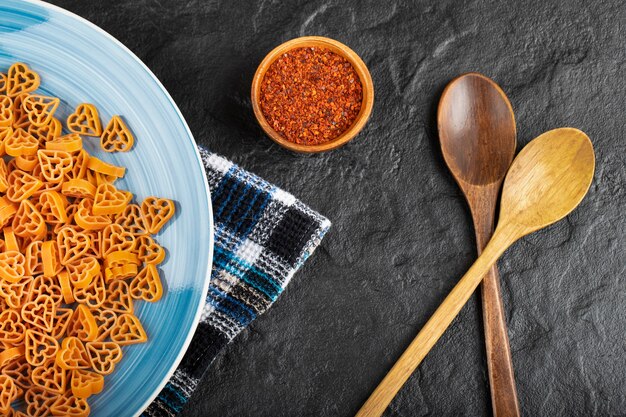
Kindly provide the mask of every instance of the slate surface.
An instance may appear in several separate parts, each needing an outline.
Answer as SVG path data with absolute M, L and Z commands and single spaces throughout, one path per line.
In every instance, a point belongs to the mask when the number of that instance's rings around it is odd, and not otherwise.
M 288 190 L 333 220 L 333 229 L 275 306 L 221 354 L 182 416 L 352 416 L 475 257 L 473 237 L 466 205 L 439 153 L 434 115 L 440 93 L 448 80 L 465 71 L 479 71 L 495 79 L 509 96 L 517 115 L 520 147 L 547 129 L 574 125 L 589 134 L 597 149 L 597 172 L 589 195 L 575 212 L 559 224 L 520 241 L 499 263 L 521 407 L 525 416 L 601 416 L 626 414 L 626 347 L 626 285 L 622 212 L 626 207 L 624 116 L 626 53 L 626 9 L 621 1 L 508 1 L 332 1 L 81 0 L 52 1 L 92 21 L 125 43 L 154 71 L 179 105 L 198 141 Z M 377 91 L 372 119 L 358 138 L 342 149 L 314 157 L 291 154 L 266 139 L 255 123 L 248 98 L 252 74 L 266 53 L 281 42 L 302 35 L 326 35 L 344 42 L 358 52 L 369 66 Z M 473 299 L 388 409 L 387 416 L 481 416 L 490 414 L 479 302 Z

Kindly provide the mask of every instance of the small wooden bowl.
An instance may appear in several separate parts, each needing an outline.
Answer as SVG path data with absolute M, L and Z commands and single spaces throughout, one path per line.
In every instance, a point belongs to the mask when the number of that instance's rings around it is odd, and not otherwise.
M 296 152 L 311 153 L 326 151 L 337 148 L 354 138 L 362 129 L 368 120 L 372 110 L 374 97 L 374 90 L 371 76 L 365 64 L 355 52 L 345 45 L 333 39 L 315 36 L 308 36 L 290 40 L 273 49 L 263 60 L 255 73 L 251 90 L 251 100 L 254 112 L 259 124 L 268 136 L 279 145 Z M 343 134 L 332 140 L 321 144 L 313 145 L 296 144 L 285 139 L 269 125 L 262 112 L 260 105 L 260 94 L 261 84 L 269 67 L 279 56 L 292 49 L 304 47 L 324 47 L 348 60 L 352 65 L 360 79 L 362 85 L 363 99 L 360 111 L 352 125 Z

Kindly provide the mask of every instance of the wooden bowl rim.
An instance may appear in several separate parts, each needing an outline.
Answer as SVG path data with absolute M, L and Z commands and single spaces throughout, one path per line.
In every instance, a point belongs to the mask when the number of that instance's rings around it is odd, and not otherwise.
M 373 82 L 368 68 L 359 56 L 351 49 L 342 43 L 330 38 L 318 36 L 307 36 L 296 38 L 280 44 L 267 54 L 258 67 L 254 75 L 251 90 L 251 100 L 254 113 L 257 120 L 263 130 L 273 141 L 286 148 L 296 152 L 313 153 L 327 151 L 340 147 L 354 138 L 363 128 L 370 116 L 373 107 L 374 93 Z M 363 88 L 363 99 L 360 111 L 352 125 L 342 134 L 331 141 L 315 145 L 296 144 L 285 139 L 269 125 L 262 112 L 259 104 L 260 96 L 260 86 L 266 72 L 273 62 L 282 54 L 290 50 L 303 47 L 325 47 L 347 59 L 356 71 Z

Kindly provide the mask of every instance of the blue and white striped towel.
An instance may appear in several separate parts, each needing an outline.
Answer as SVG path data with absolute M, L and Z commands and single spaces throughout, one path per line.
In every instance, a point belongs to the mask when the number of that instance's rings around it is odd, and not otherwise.
M 211 193 L 214 213 L 215 237 L 214 256 L 210 284 L 202 317 L 188 350 L 178 368 L 168 383 L 151 405 L 144 411 L 143 416 L 176 416 L 193 393 L 203 375 L 219 352 L 239 333 L 257 317 L 267 310 L 283 291 L 294 274 L 317 247 L 330 225 L 330 221 L 313 211 L 290 194 L 272 185 L 223 158 L 201 149 Z

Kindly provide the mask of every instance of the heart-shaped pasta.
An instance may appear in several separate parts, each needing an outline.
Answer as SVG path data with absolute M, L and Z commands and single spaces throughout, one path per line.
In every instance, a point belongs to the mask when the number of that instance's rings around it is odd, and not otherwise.
M 12 228 L 14 233 L 22 238 L 33 237 L 38 240 L 43 239 L 47 231 L 46 224 L 42 215 L 33 204 L 28 200 L 22 200 L 17 212 L 13 218 L 12 223 Z
M 125 168 L 113 165 L 105 162 L 99 159 L 94 157 L 90 157 L 87 164 L 87 167 L 94 172 L 119 178 L 123 177 L 125 174 Z
M 163 294 L 163 288 L 158 271 L 155 265 L 151 264 L 147 264 L 141 272 L 135 276 L 131 282 L 130 289 L 131 296 L 136 299 L 142 299 L 149 302 L 155 302 L 160 300 Z
M 12 378 L 18 387 L 26 391 L 32 384 L 30 376 L 31 372 L 34 367 L 28 363 L 24 355 L 22 354 L 17 358 L 4 365 L 2 369 L 2 373 Z
M 71 285 L 69 274 L 67 270 L 61 270 L 57 275 L 57 276 L 65 304 L 72 304 L 76 301 L 74 297 L 72 283 Z
M 146 225 L 142 215 L 141 208 L 136 204 L 128 204 L 125 208 L 120 214 L 116 216 L 115 223 L 121 225 L 125 229 L 131 233 L 136 236 L 146 235 L 147 231 Z
M 0 127 L 11 127 L 13 122 L 13 101 L 10 97 L 2 95 L 4 96 L 0 96 Z
M 85 234 L 77 231 L 71 227 L 64 227 L 59 231 L 57 239 L 62 265 L 66 265 L 81 258 L 87 251 L 90 245 L 90 238 Z
M 134 141 L 134 137 L 131 132 L 123 121 L 120 116 L 113 116 L 101 136 L 101 148 L 107 152 L 127 152 L 133 147 Z
M 53 416 L 74 417 L 85 417 L 89 415 L 90 411 L 90 407 L 85 399 L 73 396 L 68 393 L 57 398 L 50 408 L 50 411 Z
M 15 283 L 19 281 L 25 275 L 25 257 L 19 252 L 14 250 L 0 253 L 0 278 L 4 279 L 10 282 Z
M 28 301 L 32 287 L 33 282 L 33 278 L 29 276 L 25 276 L 16 282 L 12 282 L 5 280 L 0 280 L 0 294 L 8 307 L 18 310 Z
M 56 150 L 41 149 L 37 151 L 37 155 L 43 176 L 48 182 L 57 183 L 63 181 L 64 178 L 71 170 L 73 162 L 72 156 L 69 152 Z
M 86 230 L 100 230 L 111 224 L 111 218 L 106 215 L 97 215 L 93 214 L 93 204 L 92 200 L 85 198 L 79 204 L 74 217 L 76 224 Z M 84 181 L 82 180 L 73 180 L 76 181 Z
M 105 183 L 97 187 L 92 211 L 94 215 L 105 215 L 122 213 L 132 198 L 132 193 L 125 191 L 118 190 L 114 185 Z
M 117 313 L 133 313 L 133 304 L 128 285 L 125 281 L 119 280 L 114 280 L 109 283 L 107 290 L 107 295 L 101 307 Z
M 52 150 L 68 152 L 79 152 L 82 148 L 82 138 L 77 134 L 70 134 L 58 137 L 45 143 L 45 150 Z
M 0 352 L 0 368 L 3 368 L 12 361 L 24 356 L 25 352 L 25 346 L 16 346 L 14 347 L 9 347 L 4 350 Z
M 6 343 L 13 345 L 19 344 L 23 339 L 26 328 L 22 322 L 20 315 L 16 310 L 8 309 L 0 313 L 0 341 Z
M 36 125 L 32 125 L 28 126 L 27 132 L 37 139 L 39 142 L 39 146 L 45 148 L 45 143 L 53 140 L 57 138 L 61 135 L 62 131 L 62 125 L 59 120 L 52 116 L 46 124 L 38 126 Z
M 147 235 L 143 235 L 138 238 L 138 256 L 139 260 L 147 264 L 152 264 L 157 265 L 164 261 L 166 254 L 164 248 L 157 243 L 155 241 L 153 238 Z
M 39 195 L 37 208 L 48 225 L 65 224 L 69 223 L 66 211 L 67 199 L 61 194 L 56 191 L 49 190 L 43 192 Z
M 12 125 L 13 129 L 21 128 L 27 130 L 31 126 L 30 121 L 27 114 L 24 110 L 22 105 L 24 100 L 30 95 L 27 93 L 22 93 L 13 98 L 13 121 Z
M 90 358 L 86 349 L 82 341 L 78 337 L 70 336 L 63 339 L 62 345 L 56 356 L 56 364 L 61 368 L 65 370 L 86 369 L 90 367 Z
M 122 358 L 122 352 L 120 348 L 120 345 L 114 342 L 88 342 L 86 345 L 90 358 L 93 369 L 98 373 L 104 375 L 112 374 L 116 364 L 120 362 Z
M 32 386 L 25 392 L 24 397 L 27 408 L 26 409 L 28 416 L 49 416 L 51 408 L 59 396 L 54 393 L 37 386 Z
M 11 408 L 11 403 L 17 399 L 18 393 L 18 388 L 13 379 L 6 375 L 0 373 L 0 412 L 4 415 L 8 414 Z
M 71 132 L 89 136 L 100 136 L 102 133 L 102 129 L 97 109 L 94 105 L 87 103 L 80 103 L 74 112 L 67 117 L 67 124 L 68 128 Z
M 39 141 L 28 132 L 21 128 L 17 128 L 4 142 L 5 153 L 10 156 L 16 157 L 36 154 L 39 146 Z
M 98 328 L 98 336 L 95 341 L 105 341 L 109 336 L 111 330 L 115 323 L 117 318 L 117 314 L 110 310 L 97 308 L 91 311 L 96 321 Z
M 128 250 L 122 250 L 118 251 L 111 252 L 105 257 L 105 261 L 104 263 L 105 267 L 118 267 L 123 266 L 129 264 L 140 265 L 141 263 L 138 256 L 134 251 Z
M 34 384 L 47 391 L 57 394 L 62 394 L 65 392 L 66 380 L 66 371 L 57 364 L 56 364 L 54 359 L 49 359 L 41 365 L 36 367 L 32 370 L 31 377 Z
M 93 203 L 91 199 L 95 197 L 96 190 L 96 186 L 95 186 L 85 179 L 78 178 L 76 179 L 70 179 L 64 182 L 62 186 L 62 192 L 65 196 L 77 198 L 81 199 L 80 204 L 87 202 L 89 202 L 90 206 L 93 207 Z M 92 214 L 91 210 L 84 213 L 83 216 L 89 216 Z
M 110 336 L 111 340 L 121 345 L 125 345 L 143 343 L 147 341 L 147 335 L 141 323 L 137 317 L 129 313 L 125 313 L 119 315 L 111 331 Z
M 98 326 L 89 308 L 81 304 L 75 310 L 70 320 L 67 330 L 67 335 L 76 337 L 80 340 L 85 342 L 94 341 L 96 340 L 98 333 Z
M 31 197 L 38 190 L 43 187 L 43 182 L 34 176 L 20 170 L 14 170 L 8 176 L 8 180 L 9 186 L 6 192 L 6 196 L 10 201 L 19 203 L 20 202 Z
M 40 95 L 30 95 L 24 99 L 22 103 L 22 107 L 27 114 L 30 122 L 36 126 L 43 126 L 49 124 L 60 102 L 59 98 Z
M 175 213 L 175 206 L 172 200 L 150 196 L 146 198 L 142 203 L 141 210 L 145 223 L 150 234 L 157 234 L 163 226 L 172 218 Z
M 31 196 L 36 198 L 42 193 L 46 191 L 55 191 L 60 192 L 63 182 L 55 182 L 57 183 L 47 181 L 43 175 L 41 166 L 39 163 L 32 172 L 32 176 L 36 177 L 38 179 L 43 183 L 42 187 L 34 192 Z
M 77 288 L 86 288 L 96 276 L 100 273 L 101 269 L 100 264 L 96 258 L 92 256 L 83 256 L 78 259 L 68 263 L 66 265 L 72 287 Z
M 4 237 L 5 247 L 5 252 L 11 252 L 13 251 L 22 252 L 21 247 L 21 243 L 16 235 L 15 235 L 11 226 L 8 226 L 3 228 L 2 232 Z
M 23 156 L 19 156 L 14 159 L 16 167 L 24 171 L 28 172 L 32 172 L 39 163 L 39 161 L 36 155 L 27 155 Z
M 106 290 L 104 281 L 102 274 L 98 274 L 86 288 L 74 288 L 73 296 L 76 301 L 89 307 L 90 308 L 97 308 L 102 305 L 106 298 Z
M 54 359 L 59 348 L 59 345 L 56 339 L 44 333 L 29 329 L 25 333 L 25 356 L 29 364 L 35 366 L 39 366 L 45 363 L 49 359 Z
M 127 263 L 120 266 L 109 267 L 105 268 L 105 282 L 109 283 L 109 282 L 121 280 L 125 280 L 134 276 L 137 275 L 138 271 L 137 265 L 133 263 Z
M 104 377 L 97 373 L 86 370 L 76 369 L 72 371 L 71 384 L 71 391 L 74 396 L 85 399 L 92 395 L 100 393 L 104 387 Z
M 21 309 L 21 317 L 24 322 L 36 327 L 38 331 L 42 331 L 49 334 L 52 331 L 54 319 L 56 315 L 56 306 L 54 300 L 48 295 L 42 294 L 32 301 L 25 303 Z
M 69 320 L 72 315 L 74 310 L 70 308 L 57 308 L 56 315 L 53 324 L 53 329 L 50 335 L 57 340 L 65 336 L 67 328 L 69 324 Z
M 30 69 L 26 64 L 20 62 L 12 64 L 8 71 L 6 84 L 7 96 L 14 97 L 20 95 L 20 94 L 32 92 L 38 88 L 40 84 L 40 78 L 38 74 Z
M 88 167 L 89 154 L 83 149 L 82 150 L 72 153 L 72 160 L 73 158 L 72 168 L 66 177 L 66 180 L 77 179 L 85 179 Z
M 0 158 L 0 193 L 5 193 L 7 190 L 9 186 L 8 177 L 8 171 L 7 166 L 4 160 Z M 2 140 L 1 138 L 2 134 L 2 130 L 0 127 L 0 140 Z M 1 198 L 5 198 L 3 195 Z
M 61 306 L 63 299 L 62 292 L 57 280 L 51 277 L 47 277 L 43 275 L 37 275 L 33 280 L 28 300 L 32 301 L 41 295 L 46 295 L 52 298 L 57 308 Z
M 48 240 L 42 243 L 42 252 L 43 275 L 46 277 L 54 277 L 60 274 L 62 270 L 62 266 L 60 262 L 60 258 L 57 241 L 52 240 Z
M 137 242 L 134 235 L 126 230 L 118 224 L 111 224 L 104 228 L 102 236 L 102 255 L 105 257 L 111 253 L 117 251 L 135 251 Z

